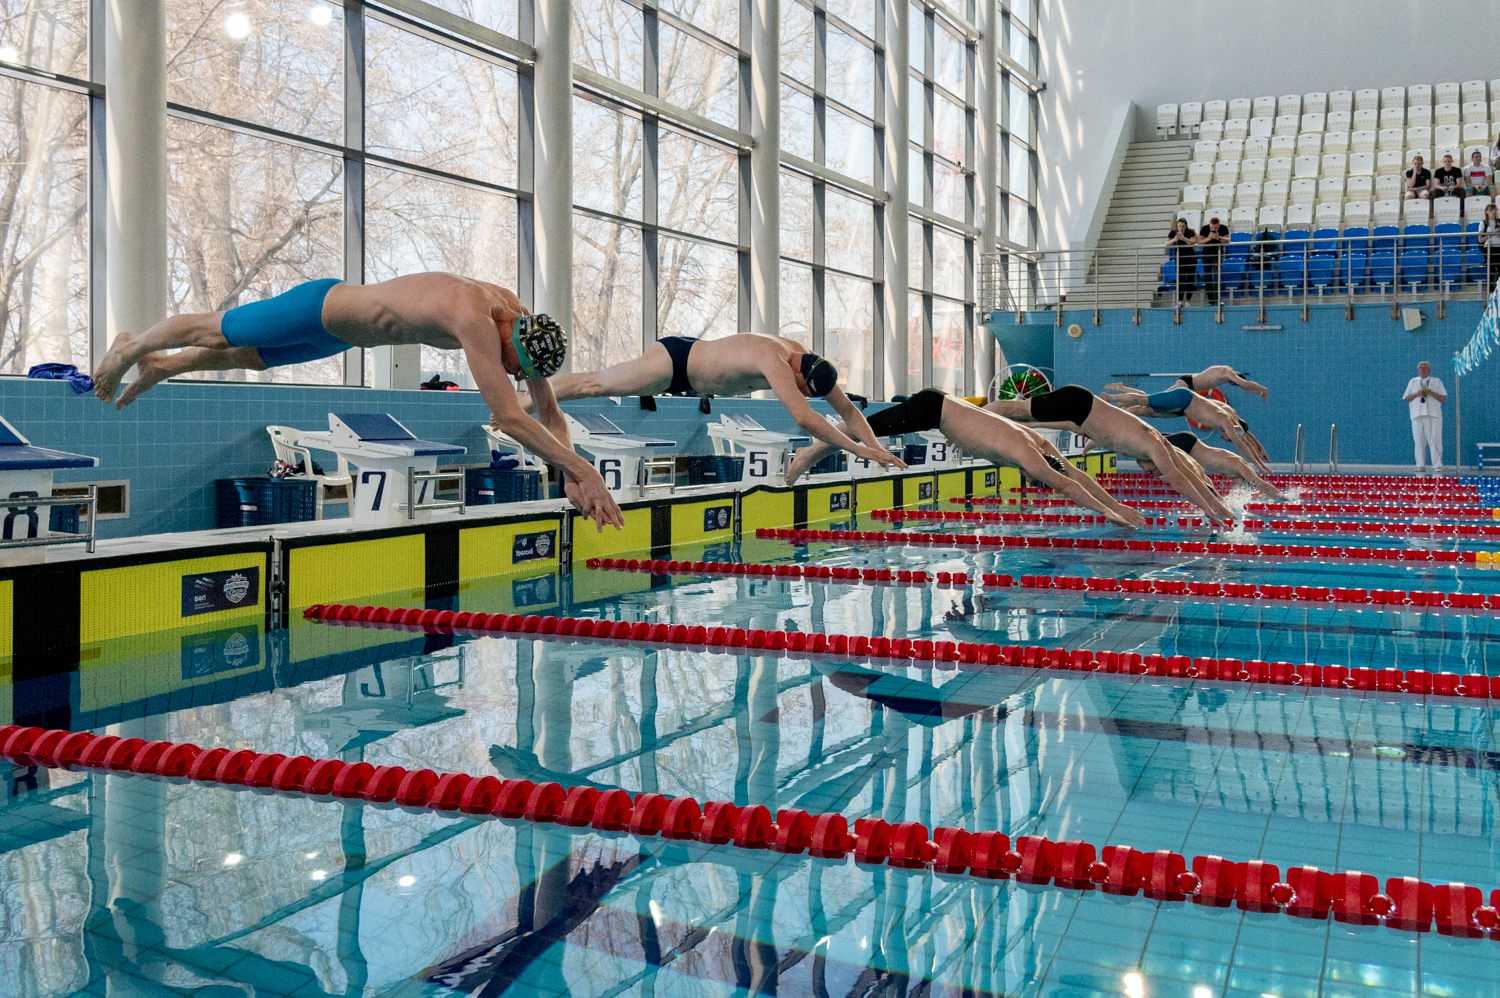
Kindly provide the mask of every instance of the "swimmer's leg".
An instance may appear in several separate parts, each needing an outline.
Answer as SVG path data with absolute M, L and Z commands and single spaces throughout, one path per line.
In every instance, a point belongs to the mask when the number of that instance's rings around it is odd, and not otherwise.
M 570 399 L 614 396 L 651 395 L 664 391 L 671 385 L 673 374 L 672 360 L 666 348 L 659 343 L 653 343 L 640 357 L 594 372 L 580 372 L 552 377 L 549 381 L 559 402 Z M 529 392 L 519 396 L 523 409 L 528 412 L 532 410 Z
M 224 350 L 231 346 L 221 333 L 222 312 L 172 316 L 158 323 L 138 337 L 126 332 L 117 335 L 93 373 L 96 397 L 105 401 L 112 400 L 126 371 L 147 355 L 157 351 L 188 347 Z
M 225 349 L 190 347 L 171 354 L 153 353 L 145 355 L 137 361 L 139 376 L 125 388 L 116 404 L 116 409 L 123 409 L 142 393 L 162 380 L 196 371 L 223 370 L 246 370 L 261 371 L 267 368 L 255 347 L 232 347 Z

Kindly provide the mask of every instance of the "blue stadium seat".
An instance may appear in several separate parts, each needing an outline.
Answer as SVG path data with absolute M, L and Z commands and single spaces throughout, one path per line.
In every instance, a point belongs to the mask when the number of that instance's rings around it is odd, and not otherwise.
M 1396 238 L 1399 234 L 1398 226 L 1380 225 L 1374 228 L 1373 232 L 1374 238 L 1371 243 L 1371 251 L 1384 250 L 1394 250 Z
M 1436 257 L 1436 280 L 1438 284 L 1445 285 L 1451 290 L 1453 286 L 1462 283 L 1464 279 L 1465 264 L 1463 251 L 1455 246 L 1442 246 Z
M 1325 255 L 1332 256 L 1337 254 L 1339 242 L 1338 237 L 1338 230 L 1333 228 L 1321 228 L 1313 231 L 1311 249 L 1314 255 Z
M 1460 247 L 1463 241 L 1461 226 L 1457 223 L 1441 223 L 1434 227 L 1434 231 L 1437 235 L 1437 242 L 1442 247 Z
M 1282 238 L 1282 256 L 1278 270 L 1283 292 L 1289 295 L 1301 293 L 1304 288 L 1304 274 L 1310 235 L 1307 230 L 1294 229 L 1284 231 Z
M 1367 289 L 1368 283 L 1369 245 L 1368 237 L 1370 233 L 1367 227 L 1355 226 L 1344 228 L 1345 246 L 1339 268 L 1342 282 L 1348 285 L 1351 291 L 1361 293 Z
M 1406 225 L 1402 231 L 1399 257 L 1400 277 L 1400 284 L 1415 289 L 1428 284 L 1431 279 L 1431 258 L 1429 250 L 1431 231 L 1428 225 Z
M 1375 250 L 1370 254 L 1369 263 L 1370 284 L 1383 292 L 1394 287 L 1397 279 L 1395 250 L 1388 248 Z

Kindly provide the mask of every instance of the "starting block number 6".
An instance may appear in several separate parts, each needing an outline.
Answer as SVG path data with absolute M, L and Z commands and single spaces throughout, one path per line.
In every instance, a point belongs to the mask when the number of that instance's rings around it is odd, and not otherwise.
M 613 458 L 601 458 L 597 463 L 597 469 L 604 481 L 607 491 L 618 492 L 623 484 L 622 463 L 621 459 Z

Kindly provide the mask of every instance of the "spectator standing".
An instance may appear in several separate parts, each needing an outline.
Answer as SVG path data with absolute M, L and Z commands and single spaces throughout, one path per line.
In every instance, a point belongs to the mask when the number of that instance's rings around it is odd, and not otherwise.
M 1432 175 L 1431 171 L 1425 168 L 1423 157 L 1419 155 L 1413 158 L 1412 167 L 1406 170 L 1404 175 L 1405 181 L 1403 199 L 1430 199 L 1431 195 Z
M 1487 293 L 1493 294 L 1500 272 L 1500 209 L 1492 202 L 1486 206 L 1477 234 L 1478 244 L 1486 259 L 1488 276 Z
M 1460 213 L 1462 209 L 1462 202 L 1465 192 L 1464 175 L 1462 171 L 1454 165 L 1452 155 L 1445 154 L 1442 158 L 1442 164 L 1434 173 L 1433 181 L 1434 189 L 1433 197 L 1456 197 L 1460 199 Z
M 1202 227 L 1199 234 L 1200 256 L 1203 272 L 1206 303 L 1217 304 L 1220 297 L 1220 280 L 1223 246 L 1230 241 L 1229 230 L 1218 217 L 1211 217 L 1208 223 Z
M 1170 249 L 1175 248 L 1176 262 L 1176 300 L 1180 303 L 1189 300 L 1195 288 L 1196 252 L 1197 238 L 1185 219 L 1178 218 L 1164 243 Z
M 1434 474 L 1440 473 L 1442 465 L 1442 420 L 1441 405 L 1446 399 L 1446 390 L 1441 381 L 1431 376 L 1431 366 L 1424 360 L 1418 367 L 1418 376 L 1410 379 L 1403 397 L 1408 404 L 1415 447 L 1415 462 L 1418 473 L 1425 473 L 1427 452 L 1430 450 Z

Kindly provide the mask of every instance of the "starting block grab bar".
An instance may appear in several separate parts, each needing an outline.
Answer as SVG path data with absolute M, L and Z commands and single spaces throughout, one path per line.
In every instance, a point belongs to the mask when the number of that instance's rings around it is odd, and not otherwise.
M 414 467 L 408 467 L 406 475 L 407 481 L 407 501 L 397 507 L 407 510 L 407 520 L 415 520 L 417 511 L 457 508 L 461 516 L 466 514 L 467 496 L 466 486 L 461 486 L 459 500 L 431 500 L 417 501 L 417 483 L 432 483 L 435 496 L 439 480 L 465 477 L 462 472 L 457 477 L 451 472 L 418 472 Z
M 85 542 L 87 553 L 95 553 L 96 540 L 97 486 L 90 484 L 86 496 L 41 496 L 24 493 L 15 493 L 0 502 L 5 511 L 3 535 L 0 539 L 0 549 L 45 546 Z M 17 539 L 11 537 L 16 520 L 22 516 L 28 519 L 29 533 L 38 534 L 46 533 L 38 523 L 37 506 L 81 506 L 87 507 L 87 524 L 85 533 L 74 535 L 34 536 Z

